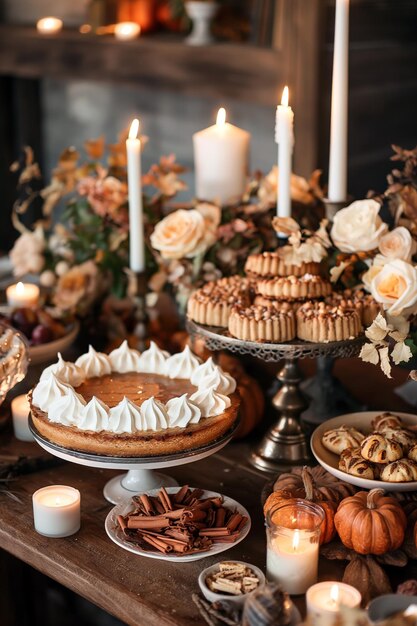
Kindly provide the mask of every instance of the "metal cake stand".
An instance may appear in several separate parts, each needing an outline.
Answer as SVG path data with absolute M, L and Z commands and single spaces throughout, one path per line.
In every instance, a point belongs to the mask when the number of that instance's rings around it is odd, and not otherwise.
M 320 344 L 298 340 L 282 344 L 262 343 L 241 340 L 231 337 L 226 330 L 200 325 L 187 319 L 187 329 L 191 336 L 204 339 L 207 348 L 212 351 L 227 350 L 237 354 L 253 356 L 267 362 L 285 361 L 276 375 L 282 386 L 272 400 L 273 407 L 279 412 L 278 420 L 270 427 L 260 444 L 252 453 L 250 459 L 252 464 L 263 471 L 274 472 L 289 464 L 299 465 L 310 460 L 308 438 L 301 425 L 300 416 L 307 406 L 307 402 L 300 388 L 302 378 L 298 365 L 298 359 L 325 357 L 347 358 L 357 356 L 364 342 L 363 336 L 350 340 Z
M 103 490 L 104 497 L 111 503 L 116 504 L 124 502 L 135 494 L 144 492 L 161 487 L 179 486 L 177 481 L 168 475 L 153 471 L 190 463 L 203 459 L 221 450 L 232 438 L 238 426 L 238 423 L 224 436 L 205 446 L 175 454 L 163 456 L 143 457 L 117 457 L 98 455 L 69 449 L 51 442 L 39 433 L 30 416 L 29 426 L 36 442 L 49 453 L 62 459 L 70 462 L 90 467 L 107 469 L 128 470 L 127 473 L 116 476 L 107 482 Z

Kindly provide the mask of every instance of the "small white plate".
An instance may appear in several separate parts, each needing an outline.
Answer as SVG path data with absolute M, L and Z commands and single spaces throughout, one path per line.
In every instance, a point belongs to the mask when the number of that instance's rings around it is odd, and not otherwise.
M 332 429 L 339 428 L 343 425 L 349 427 L 353 427 L 365 434 L 370 434 L 373 430 L 371 424 L 372 420 L 385 411 L 368 411 L 342 415 L 328 420 L 315 429 L 311 438 L 311 448 L 314 455 L 318 462 L 330 473 L 341 480 L 365 489 L 381 488 L 391 492 L 410 491 L 417 491 L 417 481 L 398 483 L 366 479 L 348 474 L 342 471 L 338 468 L 339 456 L 331 452 L 324 447 L 322 443 L 322 438 L 325 432 Z M 402 418 L 405 425 L 417 427 L 417 415 L 399 412 L 392 412 Z
M 124 549 L 135 554 L 145 557 L 167 561 L 176 562 L 187 562 L 196 561 L 210 556 L 214 556 L 235 546 L 243 540 L 249 533 L 251 526 L 251 520 L 248 511 L 236 501 L 219 493 L 205 490 L 202 495 L 204 498 L 221 496 L 225 507 L 234 509 L 242 515 L 247 517 L 247 522 L 245 526 L 242 530 L 238 539 L 233 543 L 213 543 L 211 547 L 205 552 L 200 552 L 188 555 L 174 555 L 148 551 L 142 549 L 138 546 L 127 541 L 117 522 L 117 515 L 126 515 L 132 508 L 132 503 L 131 498 L 123 504 L 119 504 L 110 511 L 105 520 L 105 529 L 107 534 L 112 541 Z M 178 493 L 179 487 L 167 487 L 166 491 L 170 494 Z M 158 489 L 146 492 L 149 495 L 156 496 L 160 490 Z

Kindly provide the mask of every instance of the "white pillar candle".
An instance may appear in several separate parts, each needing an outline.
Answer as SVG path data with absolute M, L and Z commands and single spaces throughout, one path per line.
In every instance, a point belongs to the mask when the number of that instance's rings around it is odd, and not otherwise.
M 356 608 L 360 606 L 362 598 L 360 592 L 355 588 L 347 584 L 333 581 L 325 581 L 316 584 L 309 588 L 306 595 L 307 615 L 312 626 L 333 626 L 337 618 L 337 614 L 343 607 Z
M 46 35 L 56 34 L 62 30 L 63 24 L 62 20 L 58 18 L 54 17 L 45 17 L 38 20 L 36 26 L 39 33 Z
M 126 141 L 127 157 L 128 192 L 129 202 L 129 229 L 130 251 L 130 267 L 133 272 L 144 272 L 145 268 L 145 250 L 143 209 L 141 175 L 141 142 L 138 137 L 139 125 L 139 119 L 134 119 L 131 125 L 128 138 Z
M 15 397 L 12 401 L 11 406 L 14 434 L 16 438 L 22 441 L 33 441 L 34 439 L 28 425 L 28 418 L 30 411 L 30 406 L 26 394 Z
M 347 200 L 347 165 L 348 143 L 348 63 L 349 41 L 349 0 L 336 0 L 335 28 L 332 85 L 331 116 L 330 145 L 329 170 L 328 199 L 334 202 Z
M 14 307 L 29 307 L 37 305 L 40 291 L 38 286 L 34 284 L 18 282 L 17 284 L 10 285 L 6 290 L 6 296 L 8 305 Z
M 80 492 L 76 489 L 68 486 L 60 485 L 52 485 L 38 490 L 34 493 L 32 498 L 35 530 L 40 534 L 50 537 L 66 537 L 74 534 L 80 529 Z
M 135 22 L 119 22 L 114 27 L 114 34 L 116 39 L 121 40 L 131 40 L 135 39 L 139 36 L 140 32 L 140 25 Z
M 304 594 L 317 580 L 319 545 L 318 541 L 311 541 L 313 535 L 310 531 L 294 529 L 282 529 L 282 531 L 271 538 L 267 548 L 267 578 L 281 584 L 286 592 L 292 595 Z
M 244 194 L 247 183 L 250 139 L 250 133 L 231 124 L 226 121 L 226 112 L 224 108 L 220 108 L 217 115 L 216 124 L 198 132 L 193 135 L 194 157 L 196 185 L 196 195 L 200 200 L 218 201 L 223 205 L 230 201 L 237 200 Z
M 277 108 L 276 115 L 275 138 L 278 148 L 278 169 L 277 192 L 277 215 L 280 217 L 287 217 L 291 216 L 291 185 L 292 157 L 294 140 L 293 131 L 294 115 L 292 109 L 288 104 L 289 100 L 289 93 L 287 85 L 283 91 L 281 103 Z

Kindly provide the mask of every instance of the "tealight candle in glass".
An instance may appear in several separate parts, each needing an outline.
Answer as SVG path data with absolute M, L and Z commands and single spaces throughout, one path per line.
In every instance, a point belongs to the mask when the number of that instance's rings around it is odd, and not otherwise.
M 267 579 L 280 583 L 285 591 L 292 595 L 304 594 L 317 580 L 320 528 L 324 518 L 324 511 L 320 506 L 308 501 L 299 499 L 291 499 L 278 504 L 269 511 L 266 518 L 267 534 Z
M 12 307 L 29 307 L 37 305 L 39 298 L 40 291 L 38 286 L 34 284 L 18 282 L 17 284 L 10 285 L 6 290 L 6 296 L 8 305 Z
M 306 595 L 307 612 L 309 620 L 312 626 L 332 626 L 335 622 L 337 615 L 342 608 L 359 608 L 362 598 L 360 592 L 355 588 L 345 583 L 330 581 L 325 581 L 316 584 L 309 588 Z
M 63 485 L 52 485 L 39 489 L 34 493 L 32 498 L 35 530 L 40 534 L 50 537 L 60 538 L 69 536 L 74 534 L 80 529 L 80 492 L 76 489 L 72 487 Z

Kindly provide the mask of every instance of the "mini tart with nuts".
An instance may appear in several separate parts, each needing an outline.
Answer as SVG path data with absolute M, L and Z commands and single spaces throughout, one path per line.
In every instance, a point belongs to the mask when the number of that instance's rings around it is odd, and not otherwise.
M 340 293 L 332 293 L 325 301 L 332 306 L 339 306 L 344 308 L 353 309 L 357 311 L 364 327 L 371 325 L 374 320 L 383 309 L 382 305 L 375 301 L 373 297 L 362 289 L 355 290 L 347 289 Z
M 277 300 L 291 301 L 316 299 L 328 296 L 332 290 L 330 282 L 316 275 L 306 274 L 302 276 L 292 276 L 273 278 L 266 278 L 258 280 L 255 285 L 255 289 L 258 295 Z
M 324 343 L 336 341 L 341 341 L 358 337 L 362 330 L 362 325 L 358 314 L 356 310 L 333 307 L 323 302 L 317 303 L 309 302 L 299 307 L 296 314 L 297 324 L 297 334 L 298 338 L 306 341 L 317 343 Z
M 283 304 L 279 310 L 272 307 L 266 307 L 253 305 L 248 307 L 237 307 L 233 308 L 230 315 L 228 328 L 232 336 L 245 341 L 266 342 L 280 343 L 292 340 L 296 336 L 295 327 L 295 319 L 294 314 L 290 307 L 287 307 Z
M 287 264 L 279 251 L 265 252 L 257 254 L 253 254 L 248 257 L 245 266 L 245 271 L 249 276 L 258 277 L 274 277 L 279 276 L 283 277 L 292 275 L 295 276 L 302 276 L 307 273 L 313 275 L 319 274 L 320 268 L 320 264 L 315 262 L 302 262 L 298 265 L 291 264 Z
M 230 314 L 232 307 L 237 305 L 246 306 L 250 304 L 249 293 L 249 280 L 238 276 L 234 276 L 227 278 L 222 278 L 216 281 L 209 282 L 193 293 L 189 299 L 187 309 L 187 314 L 190 319 L 200 324 L 225 328 L 227 328 Z

